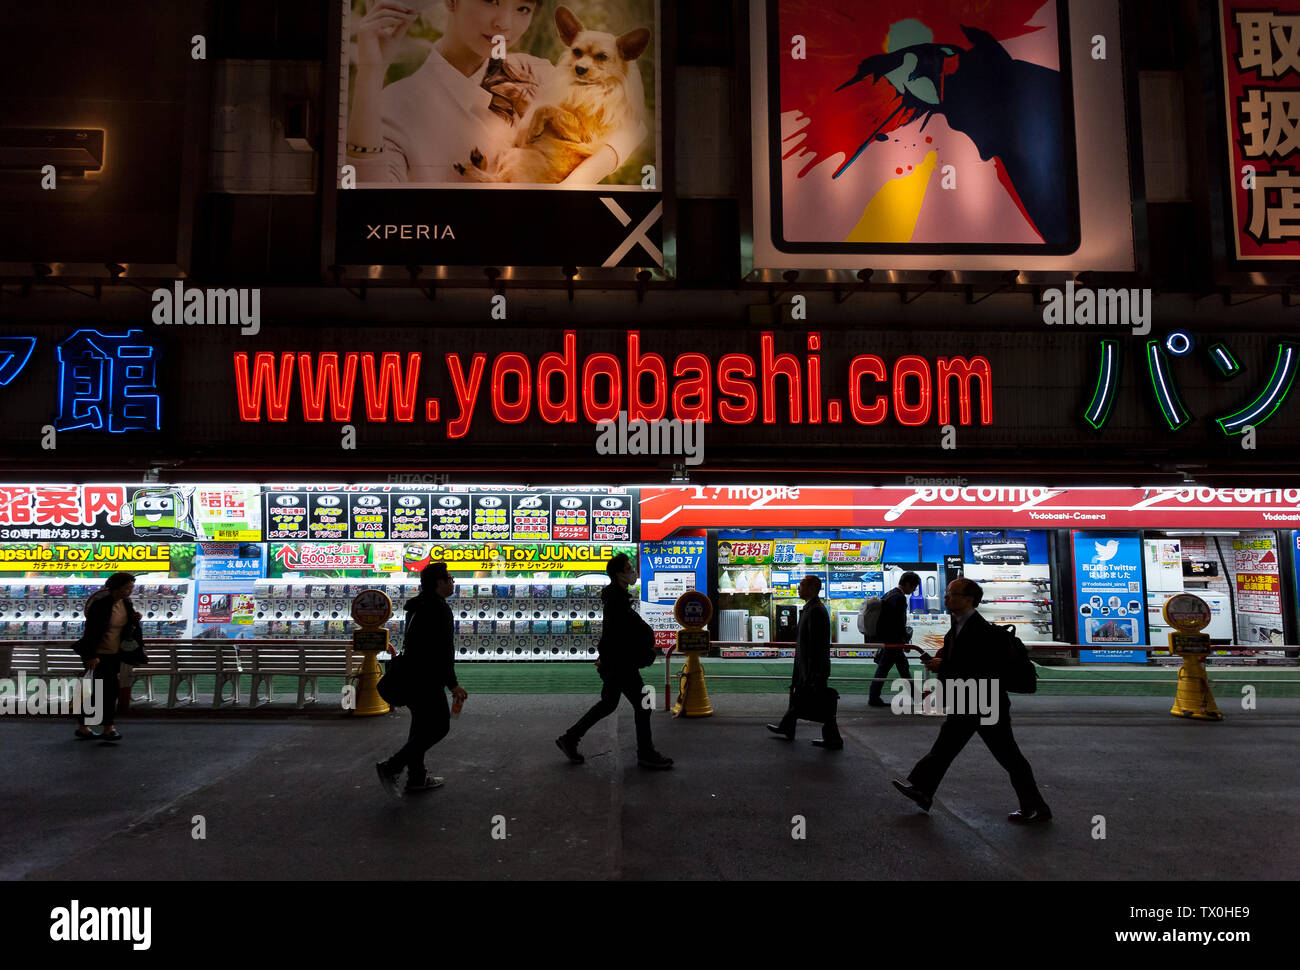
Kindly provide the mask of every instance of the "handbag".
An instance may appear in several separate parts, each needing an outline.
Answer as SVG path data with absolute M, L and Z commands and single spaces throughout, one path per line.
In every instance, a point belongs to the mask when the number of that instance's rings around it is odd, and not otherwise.
M 138 629 L 131 631 L 130 635 L 124 635 L 120 641 L 118 655 L 121 662 L 133 666 L 144 666 L 148 664 L 148 659 L 143 648 Z
M 385 666 L 385 671 L 375 688 L 383 700 L 393 707 L 408 706 L 412 698 L 411 677 L 408 659 L 404 652 L 393 655 Z
M 642 669 L 652 666 L 661 655 L 659 650 L 654 645 L 654 631 L 646 625 L 639 646 L 639 660 L 637 666 Z
M 834 720 L 837 711 L 838 691 L 827 686 L 807 685 L 792 688 L 790 703 L 798 719 L 822 723 Z

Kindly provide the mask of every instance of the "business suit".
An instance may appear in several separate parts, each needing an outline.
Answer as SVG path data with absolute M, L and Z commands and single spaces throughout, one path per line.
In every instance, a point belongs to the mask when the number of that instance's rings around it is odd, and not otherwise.
M 807 604 L 801 614 L 797 629 L 797 640 L 791 689 L 805 687 L 826 688 L 830 674 L 830 619 L 825 605 L 819 597 Z M 798 718 L 791 695 L 791 703 L 777 728 L 779 732 L 793 738 Z M 829 747 L 843 744 L 833 715 L 823 724 L 822 739 Z
M 881 598 L 880 614 L 877 622 L 875 639 L 884 643 L 904 643 L 908 641 L 907 622 L 908 597 L 901 589 L 897 587 Z M 883 704 L 881 696 L 886 679 L 891 668 L 897 667 L 899 676 L 906 681 L 910 678 L 910 669 L 905 650 L 881 648 L 876 654 L 877 665 L 869 692 L 869 704 Z
M 970 612 L 956 637 L 950 630 L 937 657 L 942 662 L 937 673 L 941 681 L 998 679 L 998 720 L 991 724 L 980 724 L 980 714 L 949 714 L 929 753 L 920 760 L 908 776 L 908 782 L 927 797 L 932 798 L 949 766 L 973 735 L 978 733 L 997 761 L 1008 773 L 1019 800 L 1021 812 L 1041 811 L 1050 816 L 1050 812 L 1037 787 L 1031 767 L 1015 743 L 1010 720 L 1010 699 L 1001 685 L 1001 678 L 1011 660 L 1010 645 L 978 612 Z
M 450 732 L 450 714 L 446 691 L 458 686 L 455 670 L 454 619 L 446 600 L 431 589 L 426 588 L 406 603 L 407 623 L 403 646 L 415 695 L 409 703 L 411 722 L 406 744 L 383 764 L 390 773 L 399 773 L 404 767 L 408 772 L 408 784 L 420 782 L 427 774 L 424 761 L 427 752 Z

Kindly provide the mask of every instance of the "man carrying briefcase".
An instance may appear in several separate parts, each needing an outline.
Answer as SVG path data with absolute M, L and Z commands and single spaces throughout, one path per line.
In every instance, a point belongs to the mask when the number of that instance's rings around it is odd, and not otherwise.
M 788 740 L 794 740 L 797 719 L 822 722 L 822 738 L 813 741 L 814 745 L 830 750 L 841 750 L 844 745 L 835 720 L 838 693 L 827 684 L 830 674 L 830 620 L 826 607 L 819 597 L 822 585 L 819 577 L 809 574 L 799 584 L 799 595 L 806 602 L 798 623 L 797 642 L 789 706 L 780 724 L 767 724 L 768 730 Z

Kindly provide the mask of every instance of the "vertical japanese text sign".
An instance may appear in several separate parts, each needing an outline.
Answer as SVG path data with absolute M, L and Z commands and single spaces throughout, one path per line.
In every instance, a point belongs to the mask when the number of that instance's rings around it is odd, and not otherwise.
M 1242 260 L 1300 260 L 1300 0 L 1219 0 L 1228 141 L 1231 169 L 1235 258 Z

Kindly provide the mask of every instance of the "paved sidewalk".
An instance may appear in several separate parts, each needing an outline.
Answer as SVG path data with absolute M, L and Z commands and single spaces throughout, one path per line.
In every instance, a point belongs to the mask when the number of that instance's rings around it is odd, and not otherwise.
M 668 879 L 1295 879 L 1300 873 L 1300 772 L 1296 768 L 1300 700 L 1262 698 L 1258 712 L 1233 711 L 1218 725 L 1171 718 L 1158 698 L 1021 696 L 1013 700 L 1015 732 L 1057 817 L 1049 825 L 1022 830 L 1004 821 L 1016 802 L 1005 775 L 977 739 L 954 764 L 928 818 L 889 787 L 932 743 L 941 719 L 867 709 L 855 698 L 845 704 L 843 752 L 825 752 L 810 745 L 818 726 L 804 724 L 794 744 L 769 737 L 762 724 L 779 716 L 779 697 L 727 695 L 713 718 L 685 721 L 654 713 L 655 743 L 678 763 L 672 772 L 650 772 L 636 767 L 630 707 L 599 724 L 583 742 L 587 765 L 570 766 L 552 742 L 595 696 L 478 694 L 430 757 L 430 767 L 448 780 L 444 789 L 396 802 L 382 792 L 372 763 L 400 745 L 408 723 L 405 713 L 357 721 L 345 717 L 131 716 L 121 719 L 122 745 L 74 742 L 69 722 L 0 718 L 0 879 Z M 796 814 L 806 821 L 806 839 L 791 838 Z M 206 840 L 191 837 L 197 815 L 205 817 Z M 1102 815 L 1107 838 L 1092 837 Z M 508 838 L 491 837 L 501 818 Z

